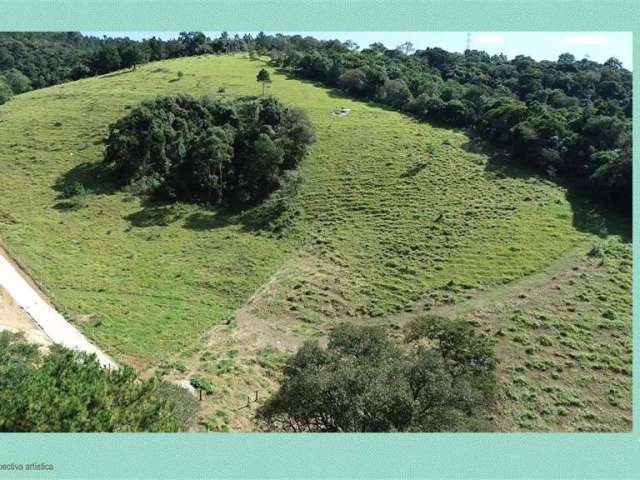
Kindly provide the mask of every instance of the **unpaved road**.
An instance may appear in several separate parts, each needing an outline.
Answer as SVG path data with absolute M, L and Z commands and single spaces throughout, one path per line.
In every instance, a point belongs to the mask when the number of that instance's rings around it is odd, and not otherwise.
M 118 368 L 117 364 L 103 352 L 96 347 L 74 327 L 65 320 L 63 316 L 44 300 L 43 295 L 33 286 L 26 279 L 18 270 L 17 266 L 6 257 L 4 251 L 0 250 L 0 290 L 4 289 L 14 305 L 10 303 L 1 308 L 0 315 L 6 308 L 8 329 L 25 331 L 27 338 L 35 336 L 43 340 L 49 339 L 53 342 L 74 350 L 95 353 L 99 361 L 103 366 L 111 368 Z M 22 318 L 15 312 L 15 306 L 21 307 L 42 330 L 44 337 L 38 334 L 38 329 L 28 328 L 28 319 Z M 5 303 L 4 298 L 0 296 L 0 303 Z M 1 317 L 0 323 L 4 325 Z
M 0 287 L 0 331 L 7 330 L 13 332 L 20 332 L 24 333 L 26 340 L 35 344 L 45 346 L 50 345 L 51 341 L 41 328 L 29 317 L 29 315 L 16 304 L 5 289 Z

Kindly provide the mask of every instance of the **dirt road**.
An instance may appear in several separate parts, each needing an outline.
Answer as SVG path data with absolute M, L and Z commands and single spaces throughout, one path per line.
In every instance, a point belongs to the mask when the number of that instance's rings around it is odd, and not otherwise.
M 27 280 L 27 276 L 19 271 L 19 267 L 6 256 L 5 252 L 0 249 L 0 289 L 7 293 L 0 292 L 0 321 L 0 325 L 7 323 L 6 327 L 13 330 L 20 330 L 25 332 L 27 338 L 37 338 L 41 340 L 60 344 L 71 349 L 95 354 L 102 365 L 111 368 L 117 368 L 117 364 L 103 352 L 95 346 L 47 302 L 41 292 Z M 34 322 L 41 329 L 40 333 L 33 325 L 30 321 Z M 24 318 L 23 312 L 27 314 L 29 318 Z M 19 313 L 18 308 L 23 310 Z M 10 302 L 6 297 L 10 297 Z

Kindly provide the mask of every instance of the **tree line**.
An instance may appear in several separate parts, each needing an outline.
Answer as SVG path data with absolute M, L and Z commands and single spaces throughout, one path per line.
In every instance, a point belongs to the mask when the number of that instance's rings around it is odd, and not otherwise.
M 449 52 L 440 48 L 414 50 L 409 42 L 391 50 L 377 42 L 362 50 L 350 42 L 320 41 L 311 38 L 275 36 L 266 38 L 261 49 L 269 51 L 274 65 L 341 90 L 351 96 L 374 101 L 440 124 L 471 129 L 518 160 L 535 167 L 551 177 L 560 177 L 617 209 L 631 211 L 632 161 L 631 146 L 632 74 L 614 57 L 601 64 L 587 59 L 578 60 L 569 53 L 561 54 L 556 61 L 537 61 L 521 54 L 510 60 L 504 55 L 490 55 L 483 51 L 467 50 L 463 53 Z
M 631 211 L 631 146 L 632 74 L 613 56 L 603 64 L 564 53 L 555 61 L 537 61 L 521 54 L 510 60 L 504 55 L 490 55 L 483 51 L 467 50 L 461 54 L 435 47 L 416 50 L 408 42 L 392 50 L 378 42 L 361 49 L 351 41 L 323 40 L 297 35 L 230 35 L 225 32 L 213 39 L 200 32 L 183 32 L 175 39 L 165 41 L 154 37 L 139 42 L 126 38 L 87 37 L 76 32 L 62 33 L 0 33 L 0 104 L 15 93 L 134 66 L 146 62 L 194 55 L 247 52 L 252 56 L 269 55 L 275 65 L 291 72 L 341 90 L 348 95 L 381 103 L 424 119 L 451 126 L 471 129 L 518 160 L 535 167 L 551 177 L 561 177 L 598 199 L 622 210 Z
M 76 32 L 0 32 L 0 89 L 14 86 L 1 78 L 9 72 L 20 72 L 27 80 L 30 88 L 40 88 L 68 81 L 128 68 L 134 68 L 138 65 L 148 62 L 180 57 L 217 53 L 227 53 L 251 50 L 254 43 L 252 35 L 232 36 L 224 32 L 217 39 L 211 39 L 200 32 L 183 32 L 175 39 L 165 41 L 155 37 L 139 41 L 126 38 L 117 38 L 86 36 Z M 21 88 L 16 90 L 12 88 L 10 94 L 18 94 L 25 90 Z

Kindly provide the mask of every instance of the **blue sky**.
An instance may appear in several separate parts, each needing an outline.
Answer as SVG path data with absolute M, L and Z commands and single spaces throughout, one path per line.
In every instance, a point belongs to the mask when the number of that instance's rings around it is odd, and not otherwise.
M 471 48 L 484 50 L 491 54 L 504 52 L 510 59 L 519 54 L 527 55 L 539 60 L 556 60 L 559 54 L 569 52 L 579 59 L 589 56 L 594 61 L 603 62 L 612 56 L 620 59 L 626 68 L 632 69 L 632 36 L 630 32 L 471 32 Z M 365 47 L 374 42 L 382 42 L 388 48 L 393 48 L 402 43 L 409 41 L 418 49 L 437 46 L 450 51 L 465 51 L 468 32 L 281 32 L 287 34 L 310 35 L 320 39 L 329 39 L 352 40 L 361 47 Z M 140 39 L 154 36 L 165 39 L 175 38 L 179 32 L 82 32 L 89 35 L 127 36 L 133 39 Z M 220 32 L 204 32 L 210 36 L 217 36 Z

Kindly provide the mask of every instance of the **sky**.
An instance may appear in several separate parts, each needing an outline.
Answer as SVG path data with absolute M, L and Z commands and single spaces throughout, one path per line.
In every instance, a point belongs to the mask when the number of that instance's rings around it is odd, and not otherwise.
M 556 60 L 561 53 L 572 53 L 578 60 L 587 56 L 592 60 L 602 63 L 612 56 L 618 58 L 628 70 L 632 68 L 632 34 L 628 32 L 471 32 L 470 40 L 472 49 L 484 50 L 490 54 L 505 53 L 510 59 L 519 54 L 527 55 L 537 60 Z M 279 32 L 290 35 L 295 34 L 308 35 L 321 39 L 352 40 L 361 47 L 365 47 L 375 42 L 381 42 L 388 48 L 393 48 L 407 41 L 411 42 L 417 50 L 429 47 L 440 47 L 450 51 L 464 52 L 467 44 L 467 32 Z M 166 40 L 178 36 L 178 32 L 81 32 L 88 35 L 120 37 L 127 36 L 132 39 L 138 40 L 155 36 Z M 211 37 L 218 36 L 220 32 L 204 32 Z M 258 32 L 228 32 L 232 35 L 236 33 L 250 33 L 254 35 Z

